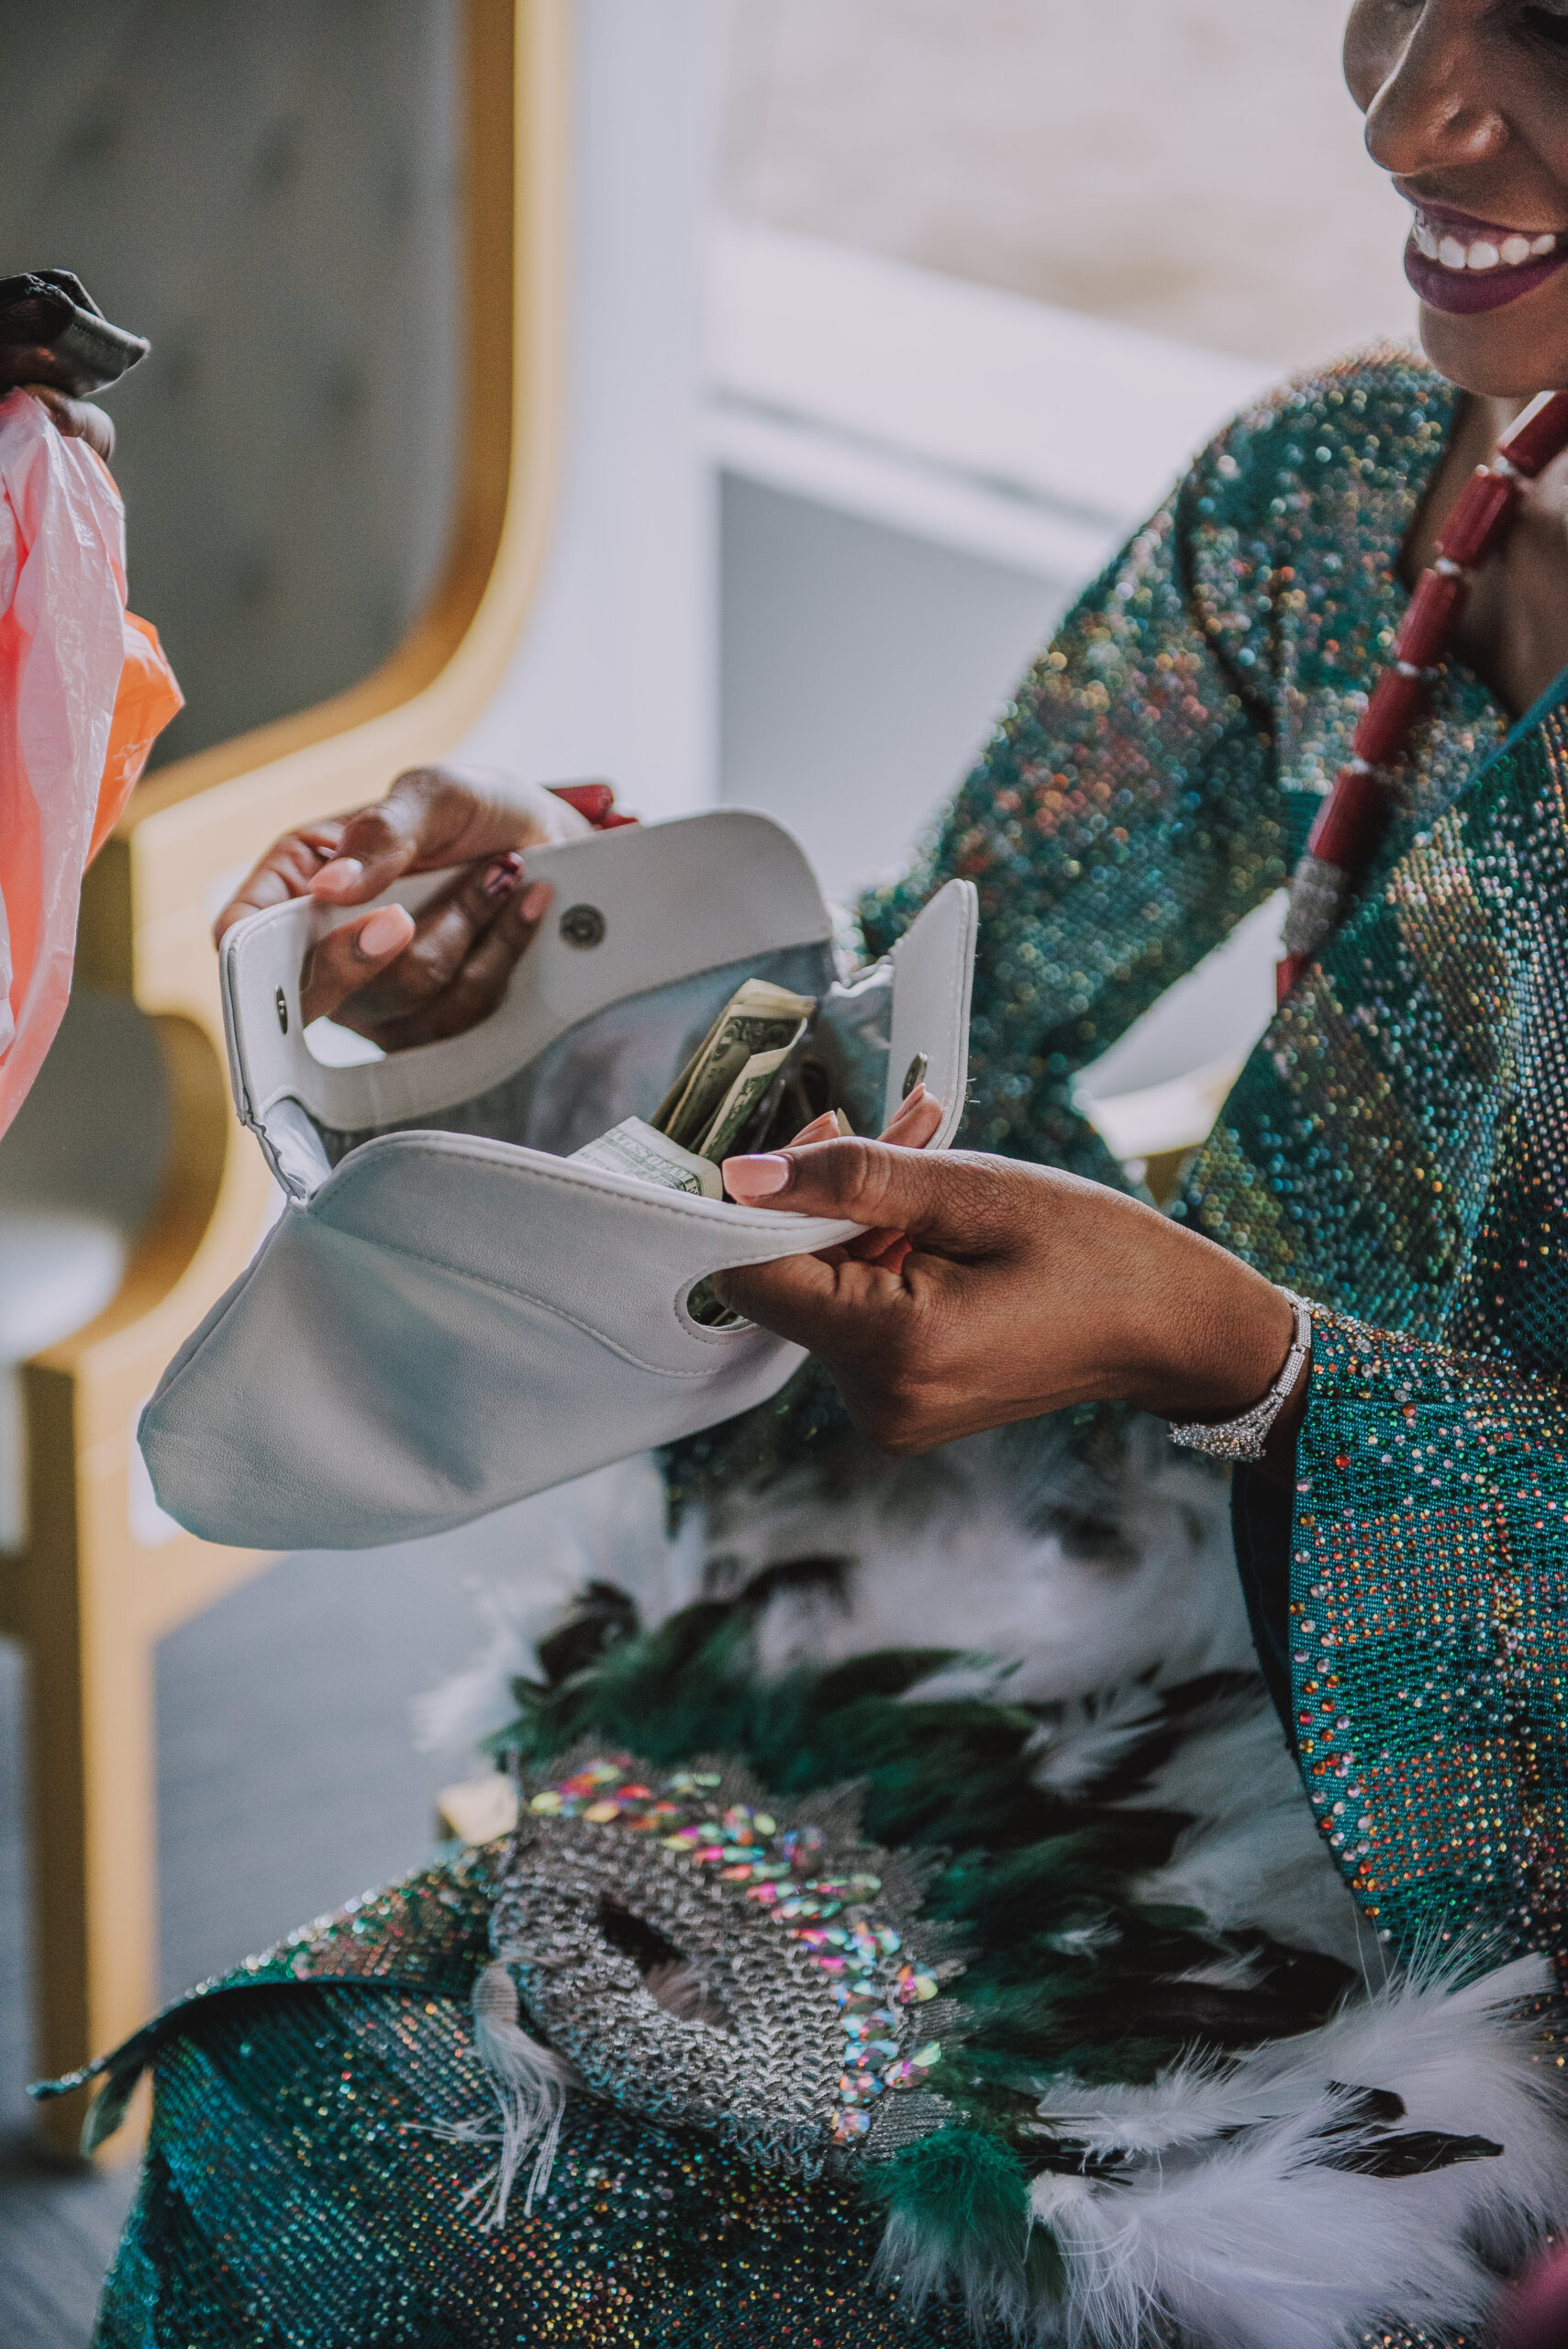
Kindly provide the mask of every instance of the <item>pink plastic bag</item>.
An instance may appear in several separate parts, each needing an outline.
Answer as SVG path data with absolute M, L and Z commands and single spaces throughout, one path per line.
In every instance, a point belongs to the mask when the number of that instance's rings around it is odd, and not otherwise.
M 156 737 L 183 701 L 152 629 L 126 612 L 123 506 L 107 470 L 83 440 L 62 437 L 39 403 L 18 390 L 0 400 L 0 1135 L 11 1121 L 52 1041 L 70 993 L 81 883 L 87 864 L 120 812 Z

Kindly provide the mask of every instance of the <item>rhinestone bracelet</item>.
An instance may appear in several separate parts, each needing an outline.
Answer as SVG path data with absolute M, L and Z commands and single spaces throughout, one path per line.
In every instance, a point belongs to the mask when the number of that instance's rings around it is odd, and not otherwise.
M 1230 1421 L 1215 1424 L 1195 1423 L 1173 1425 L 1169 1431 L 1173 1443 L 1231 1462 L 1252 1463 L 1262 1458 L 1270 1431 L 1292 1390 L 1310 1351 L 1312 1330 L 1309 1308 L 1301 1297 L 1287 1290 L 1281 1291 L 1295 1309 L 1295 1330 L 1291 1350 L 1282 1369 L 1262 1400 Z

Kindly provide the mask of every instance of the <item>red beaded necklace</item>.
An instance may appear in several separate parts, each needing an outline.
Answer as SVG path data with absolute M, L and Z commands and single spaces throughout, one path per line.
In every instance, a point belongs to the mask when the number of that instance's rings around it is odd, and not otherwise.
M 1277 1000 L 1282 1004 L 1339 925 L 1351 893 L 1376 852 L 1397 790 L 1396 766 L 1424 708 L 1439 662 L 1451 643 L 1475 573 L 1497 550 L 1514 518 L 1522 488 L 1568 447 L 1568 391 L 1539 395 L 1501 438 L 1494 462 L 1478 468 L 1441 529 L 1432 564 L 1421 573 L 1396 640 L 1390 666 L 1379 677 L 1353 736 L 1351 760 L 1338 774 L 1293 876 L 1276 983 Z

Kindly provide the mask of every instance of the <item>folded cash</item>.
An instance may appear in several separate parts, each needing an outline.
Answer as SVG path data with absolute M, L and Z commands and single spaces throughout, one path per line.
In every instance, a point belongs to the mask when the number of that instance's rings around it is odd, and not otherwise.
M 689 1194 L 720 1200 L 725 1194 L 717 1163 L 687 1151 L 639 1118 L 629 1117 L 571 1154 L 572 1161 Z
M 736 991 L 683 1069 L 651 1123 L 631 1116 L 571 1154 L 574 1162 L 696 1196 L 722 1199 L 725 1195 L 718 1163 L 741 1142 L 753 1123 L 771 1129 L 782 1122 L 785 1138 L 815 1118 L 809 1093 L 823 1074 L 795 1057 L 817 1001 L 754 978 Z M 709 1277 L 695 1285 L 686 1304 L 693 1319 L 716 1330 L 743 1327 L 742 1319 L 724 1307 Z M 829 1122 L 843 1135 L 852 1130 L 842 1111 L 816 1108 L 815 1123 Z
M 729 1153 L 765 1098 L 805 1032 L 817 1001 L 759 979 L 747 980 L 725 1007 L 653 1117 L 652 1127 L 682 1147 L 715 1163 Z

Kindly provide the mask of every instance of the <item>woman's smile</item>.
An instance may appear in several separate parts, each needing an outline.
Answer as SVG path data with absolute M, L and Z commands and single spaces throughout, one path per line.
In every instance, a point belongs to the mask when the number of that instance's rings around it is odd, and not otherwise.
M 1499 307 L 1536 289 L 1568 262 L 1568 233 L 1520 228 L 1488 221 L 1447 206 L 1412 197 L 1415 217 L 1405 256 L 1406 275 L 1424 303 L 1451 314 L 1473 314 Z

